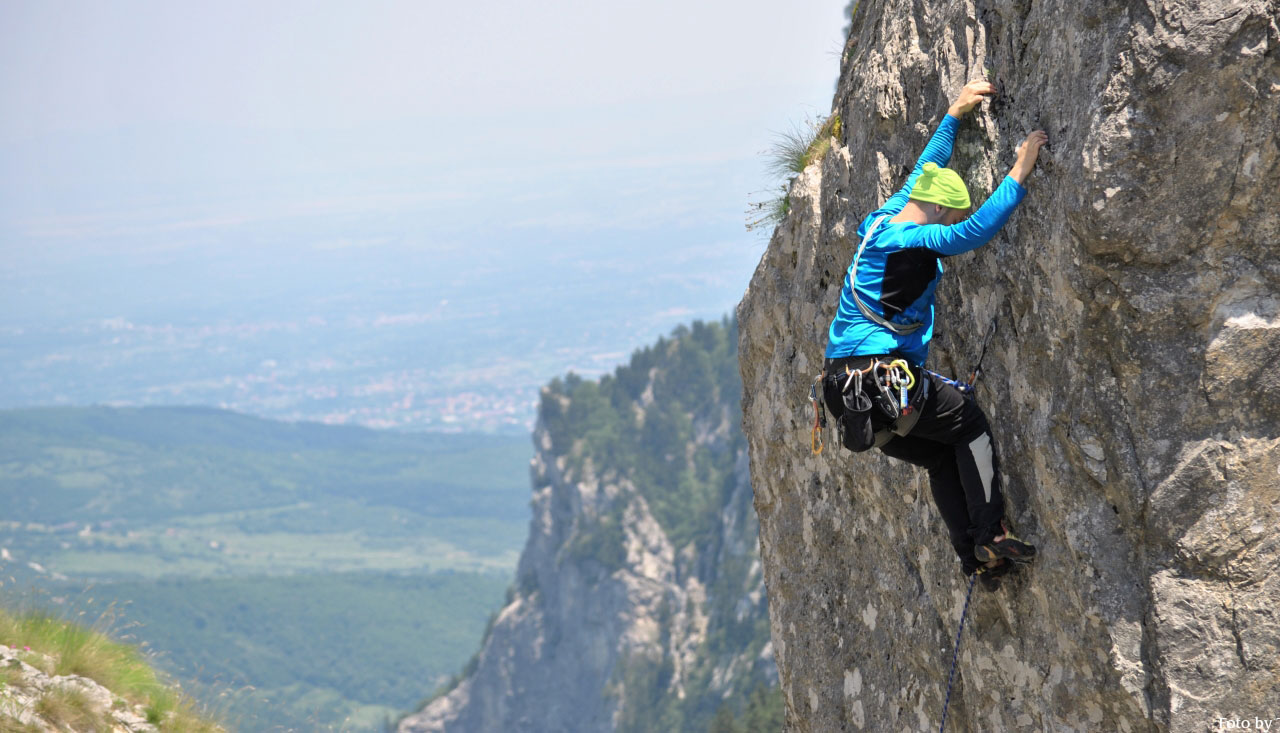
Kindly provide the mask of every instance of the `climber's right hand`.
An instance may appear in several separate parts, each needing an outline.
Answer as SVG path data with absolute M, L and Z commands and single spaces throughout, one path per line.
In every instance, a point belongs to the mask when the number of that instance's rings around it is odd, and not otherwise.
M 1042 130 L 1038 130 L 1029 134 L 1025 140 L 1017 148 L 1017 159 L 1009 175 L 1015 179 L 1019 184 L 1023 184 L 1037 161 L 1040 150 L 1048 141 L 1047 133 Z

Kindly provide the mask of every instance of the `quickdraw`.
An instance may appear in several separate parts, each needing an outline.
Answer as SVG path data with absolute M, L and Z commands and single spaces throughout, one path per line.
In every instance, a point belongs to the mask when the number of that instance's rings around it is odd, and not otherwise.
M 916 380 L 907 363 L 904 359 L 896 359 L 887 365 L 877 362 L 871 368 L 884 368 L 886 373 L 879 377 L 884 385 L 892 391 L 897 391 L 900 411 L 902 415 L 910 414 L 911 410 L 908 400 L 908 390 L 914 387 Z
M 885 384 L 892 384 L 895 388 L 900 385 L 907 390 L 915 387 L 915 377 L 905 359 L 898 358 L 890 362 L 883 362 L 875 360 L 864 370 L 857 370 L 844 367 L 847 378 L 841 388 L 842 393 L 847 391 L 855 383 L 855 379 L 860 380 L 864 375 L 875 373 L 879 371 L 884 372 L 877 377 Z
M 975 367 L 969 374 L 967 381 L 963 382 L 946 377 L 930 370 L 924 370 L 925 372 L 958 390 L 963 395 L 968 398 L 974 398 L 977 380 L 983 373 L 982 365 L 990 342 L 998 327 L 998 318 L 993 318 L 983 342 L 979 357 Z
M 814 421 L 811 436 L 811 453 L 816 456 L 823 452 L 824 446 L 822 435 L 822 431 L 826 426 L 825 407 L 819 395 L 817 388 L 824 376 L 820 374 L 811 385 L 810 394 L 810 400 L 814 414 Z
M 900 358 L 889 362 L 874 361 L 864 370 L 854 370 L 846 367 L 847 378 L 842 388 L 842 393 L 848 391 L 851 385 L 860 393 L 862 377 L 867 374 L 874 374 L 878 385 L 887 393 L 897 397 L 901 414 L 910 414 L 912 408 L 908 399 L 908 391 L 916 386 L 916 379 L 907 362 Z

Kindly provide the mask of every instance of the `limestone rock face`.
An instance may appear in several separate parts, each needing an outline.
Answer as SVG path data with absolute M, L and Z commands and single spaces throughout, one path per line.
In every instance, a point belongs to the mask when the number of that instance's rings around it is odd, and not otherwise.
M 714 712 L 720 698 L 743 694 L 754 683 L 778 683 L 768 638 L 767 611 L 738 401 L 737 376 L 730 385 L 707 391 L 708 401 L 687 415 L 693 440 L 657 461 L 717 462 L 727 471 L 724 496 L 707 517 L 706 530 L 689 541 L 678 541 L 655 517 L 651 487 L 632 470 L 621 469 L 578 439 L 568 451 L 555 445 L 566 438 L 541 419 L 534 435 L 532 523 L 509 602 L 497 615 L 473 665 L 454 689 L 400 722 L 401 732 L 456 731 L 558 732 L 562 731 L 677 730 L 699 712 Z M 654 386 L 664 384 L 666 365 L 652 367 L 634 402 L 622 406 L 621 440 L 638 440 L 653 404 Z M 548 388 L 541 399 L 555 403 L 557 414 L 578 415 L 577 423 L 589 422 L 567 396 Z M 751 638 L 737 646 L 716 639 L 740 637 L 745 629 Z M 732 351 L 736 335 L 721 336 Z M 691 712 L 672 715 L 686 701 Z M 736 362 L 724 366 L 736 376 Z
M 965 118 L 951 162 L 980 203 L 1009 170 L 1016 145 L 1034 128 L 1050 134 L 1025 200 L 996 239 L 975 252 L 947 259 L 929 367 L 942 373 L 966 375 L 993 320 L 997 320 L 978 397 L 994 426 L 1011 521 L 1042 553 L 1036 564 L 993 594 L 975 588 L 957 669 L 947 729 L 979 731 L 1204 731 L 1225 720 L 1280 718 L 1280 177 L 1280 5 L 1268 0 L 883 1 L 858 3 L 833 109 L 843 117 L 842 138 L 790 188 L 791 213 L 775 232 L 738 310 L 744 413 L 776 658 L 786 699 L 789 731 L 938 730 L 953 645 L 967 587 L 930 497 L 925 474 L 874 452 L 853 455 L 835 445 L 812 457 L 804 399 L 821 357 L 860 221 L 903 182 L 949 103 L 967 80 L 987 75 L 1002 92 Z

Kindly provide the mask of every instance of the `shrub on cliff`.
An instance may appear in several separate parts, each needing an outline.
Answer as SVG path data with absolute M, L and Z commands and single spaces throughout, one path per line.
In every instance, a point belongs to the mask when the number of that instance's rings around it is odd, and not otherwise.
M 772 178 L 785 180 L 779 187 L 780 196 L 749 204 L 747 227 L 749 231 L 776 226 L 786 217 L 790 209 L 789 190 L 796 177 L 810 165 L 819 160 L 829 151 L 833 139 L 839 139 L 842 133 L 840 115 L 835 113 L 829 117 L 815 119 L 794 127 L 789 131 L 777 134 L 772 149 L 766 153 L 767 158 L 766 169 Z

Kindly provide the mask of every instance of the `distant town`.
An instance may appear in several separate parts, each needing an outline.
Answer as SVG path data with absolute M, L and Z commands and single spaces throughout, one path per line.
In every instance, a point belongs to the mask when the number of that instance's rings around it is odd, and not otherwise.
M 430 344 L 449 341 L 439 333 L 448 325 L 426 319 L 384 316 L 335 323 L 315 316 L 290 322 L 268 321 L 234 324 L 136 325 L 119 317 L 74 327 L 5 329 L 9 380 L 0 407 L 39 405 L 209 405 L 274 419 L 368 426 L 374 428 L 449 432 L 528 433 L 535 423 L 539 389 L 551 378 L 571 370 L 591 379 L 611 370 L 630 355 L 618 342 L 626 336 L 618 333 L 610 351 L 593 344 L 548 349 L 536 358 L 496 357 L 480 365 L 443 352 Z

